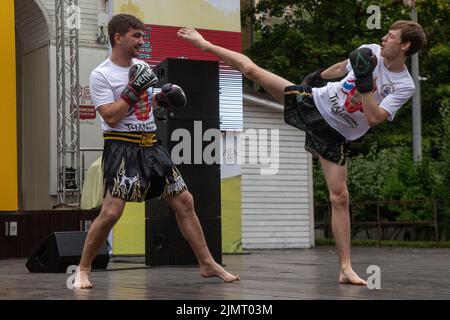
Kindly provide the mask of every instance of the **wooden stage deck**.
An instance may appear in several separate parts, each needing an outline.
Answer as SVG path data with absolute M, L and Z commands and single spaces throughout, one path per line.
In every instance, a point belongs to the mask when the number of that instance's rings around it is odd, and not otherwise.
M 295 250 L 256 250 L 242 255 L 223 255 L 223 262 L 230 272 L 240 274 L 242 280 L 238 283 L 226 284 L 217 279 L 205 279 L 199 276 L 197 267 L 163 267 L 151 268 L 144 265 L 143 259 L 125 260 L 121 257 L 114 258 L 106 271 L 93 272 L 92 278 L 95 288 L 91 290 L 69 290 L 65 284 L 69 274 L 32 274 L 27 271 L 24 259 L 0 260 L 0 300 L 21 299 L 54 299 L 58 300 L 85 299 L 93 300 L 106 299 L 141 299 L 154 300 L 160 299 L 189 300 L 269 300 L 334 299 L 450 299 L 450 249 L 412 249 L 352 247 L 354 270 L 367 279 L 370 275 L 366 273 L 368 265 L 378 265 L 381 270 L 381 289 L 369 289 L 364 286 L 339 285 L 337 281 L 338 273 L 338 258 L 334 247 L 318 247 L 313 249 Z

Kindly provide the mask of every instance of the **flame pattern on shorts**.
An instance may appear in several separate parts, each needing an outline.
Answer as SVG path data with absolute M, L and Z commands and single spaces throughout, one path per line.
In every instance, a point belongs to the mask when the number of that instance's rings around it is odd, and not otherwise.
M 141 190 L 141 183 L 139 177 L 139 173 L 133 177 L 127 177 L 125 174 L 125 160 L 126 159 L 122 158 L 121 164 L 118 170 L 114 179 L 114 186 L 111 194 L 113 197 L 117 197 L 129 201 L 144 201 L 146 192 L 148 189 L 142 195 Z
M 171 176 L 167 176 L 166 179 L 166 185 L 164 190 L 163 195 L 171 197 L 181 193 L 188 189 L 178 170 L 175 166 L 172 166 L 172 170 L 173 174 Z

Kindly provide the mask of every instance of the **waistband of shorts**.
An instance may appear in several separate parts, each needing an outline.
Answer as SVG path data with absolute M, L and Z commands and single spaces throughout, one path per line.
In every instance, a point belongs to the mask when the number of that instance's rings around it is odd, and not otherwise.
M 307 85 L 289 85 L 284 88 L 284 95 L 289 95 L 294 94 L 298 95 L 311 97 L 313 96 L 312 87 Z
M 120 141 L 135 144 L 139 146 L 143 146 L 147 147 L 155 145 L 158 143 L 156 133 L 152 132 L 125 132 L 107 131 L 103 133 L 104 141 Z

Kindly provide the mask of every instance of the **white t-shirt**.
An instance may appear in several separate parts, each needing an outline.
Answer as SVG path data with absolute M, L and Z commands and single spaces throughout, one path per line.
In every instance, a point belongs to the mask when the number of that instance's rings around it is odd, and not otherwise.
M 92 100 L 96 109 L 100 106 L 118 101 L 123 90 L 128 83 L 128 74 L 130 67 L 121 67 L 115 64 L 108 58 L 91 72 L 89 81 L 90 91 Z M 146 93 L 141 95 L 141 101 L 130 107 L 126 116 L 122 118 L 118 124 L 113 128 L 109 126 L 100 115 L 102 128 L 103 131 L 115 131 L 128 132 L 132 131 L 143 132 L 152 132 L 156 130 L 156 125 L 154 120 L 152 104 L 153 89 L 151 86 Z M 138 63 L 148 65 L 143 61 L 136 59 L 132 60 L 133 65 Z
M 327 122 L 335 129 L 350 141 L 355 140 L 364 135 L 370 128 L 364 113 L 360 95 L 356 90 L 355 83 L 355 76 L 349 60 L 346 67 L 349 72 L 345 78 L 339 82 L 328 82 L 326 86 L 319 88 L 313 88 L 313 97 L 316 105 L 319 111 Z M 377 58 L 378 62 L 373 72 L 374 84 L 375 82 L 374 91 L 375 98 L 381 108 L 385 109 L 389 114 L 387 120 L 392 121 L 398 109 L 410 99 L 415 90 L 415 86 L 411 76 L 406 68 L 401 72 L 392 72 L 388 70 L 384 64 L 383 57 L 380 56 L 381 47 L 376 44 L 360 46 L 370 48 Z

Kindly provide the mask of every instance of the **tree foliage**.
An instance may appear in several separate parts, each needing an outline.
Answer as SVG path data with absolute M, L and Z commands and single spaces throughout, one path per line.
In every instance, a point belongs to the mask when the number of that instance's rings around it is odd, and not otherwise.
M 380 6 L 381 20 L 381 29 L 369 29 L 366 24 L 370 14 L 366 10 L 373 1 L 361 0 L 321 1 L 314 0 L 260 0 L 255 10 L 246 13 L 255 16 L 256 40 L 247 53 L 257 64 L 297 84 L 309 73 L 320 67 L 325 68 L 346 59 L 352 50 L 364 43 L 380 43 L 382 37 L 393 22 L 400 19 L 410 20 L 410 10 L 399 0 L 381 0 L 376 4 Z M 448 18 L 450 14 L 450 0 L 417 0 L 416 4 L 419 20 L 427 35 L 428 44 L 420 54 L 420 74 L 426 80 L 421 82 L 423 127 L 425 143 L 433 147 L 435 153 L 439 153 L 441 143 L 436 134 L 440 129 L 440 109 L 446 91 L 441 88 L 450 85 L 450 25 Z M 395 126 L 381 125 L 374 129 L 382 139 L 379 144 L 381 148 L 411 143 L 411 136 L 404 136 L 412 131 L 411 122 L 411 103 L 407 103 L 398 113 Z M 371 135 L 367 142 L 380 139 Z
M 450 227 L 450 22 L 450 0 L 416 0 L 416 6 L 418 19 L 427 36 L 428 44 L 419 54 L 421 82 L 423 162 L 415 166 L 412 161 L 412 133 L 411 100 L 398 111 L 393 125 L 387 122 L 373 128 L 365 137 L 356 157 L 349 162 L 349 179 L 348 183 L 352 200 L 403 199 L 434 197 L 440 199 L 443 209 L 441 217 Z M 400 0 L 381 0 L 376 2 L 365 0 L 343 0 L 337 1 L 315 0 L 260 0 L 255 9 L 246 13 L 254 18 L 256 34 L 255 42 L 246 53 L 260 66 L 296 83 L 300 83 L 304 76 L 318 68 L 325 68 L 346 59 L 351 51 L 365 43 L 379 43 L 391 24 L 398 19 L 410 20 L 410 9 Z M 325 183 L 316 162 L 315 175 L 315 199 L 325 200 L 328 196 Z M 368 6 L 374 4 L 379 5 L 381 16 L 381 29 L 369 29 L 366 24 L 372 13 L 367 11 Z M 410 58 L 406 61 L 410 68 Z

